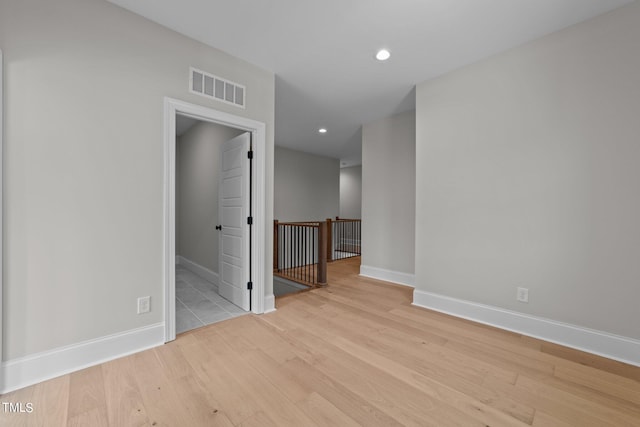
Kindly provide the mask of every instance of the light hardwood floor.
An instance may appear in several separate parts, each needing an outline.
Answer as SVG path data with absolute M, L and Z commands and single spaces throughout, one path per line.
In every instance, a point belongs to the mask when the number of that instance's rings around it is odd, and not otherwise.
M 640 426 L 640 369 L 533 339 L 411 306 L 411 289 L 357 276 L 359 259 L 331 263 L 328 287 L 278 299 L 276 312 L 261 316 L 247 315 L 183 334 L 170 344 L 87 369 L 0 397 L 3 402 L 33 402 L 34 413 L 9 416 L 0 412 L 0 424 L 14 426 L 260 426 L 450 426 L 607 426 Z

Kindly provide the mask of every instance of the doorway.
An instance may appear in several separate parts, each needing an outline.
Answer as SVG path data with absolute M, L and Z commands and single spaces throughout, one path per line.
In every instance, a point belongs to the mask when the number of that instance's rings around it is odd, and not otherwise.
M 165 275 L 165 342 L 175 340 L 176 330 L 176 269 L 182 271 L 181 266 L 176 267 L 176 261 L 183 261 L 176 252 L 176 155 L 177 151 L 176 134 L 176 125 L 180 116 L 198 121 L 212 123 L 236 129 L 240 132 L 248 132 L 253 152 L 250 162 L 248 179 L 252 189 L 246 194 L 250 208 L 243 226 L 246 232 L 242 239 L 246 244 L 246 255 L 249 259 L 234 273 L 242 272 L 240 281 L 250 295 L 250 313 L 263 313 L 265 309 L 265 300 L 264 287 L 265 269 L 264 254 L 266 233 L 265 212 L 265 124 L 260 122 L 166 97 L 165 102 L 165 226 L 164 239 L 165 249 L 164 255 Z M 224 218 L 220 224 L 224 227 Z
M 244 235 L 247 231 L 238 217 L 246 217 L 249 189 L 248 174 L 249 162 L 246 162 L 250 134 L 246 131 L 188 117 L 178 114 L 176 120 L 176 317 L 176 334 L 248 313 L 248 292 L 242 268 L 249 256 Z

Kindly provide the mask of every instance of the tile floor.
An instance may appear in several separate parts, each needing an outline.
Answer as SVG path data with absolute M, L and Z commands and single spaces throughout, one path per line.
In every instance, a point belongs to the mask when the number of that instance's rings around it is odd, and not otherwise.
M 218 295 L 218 286 L 198 276 L 180 265 L 176 265 L 176 333 L 180 333 L 203 326 L 249 313 Z

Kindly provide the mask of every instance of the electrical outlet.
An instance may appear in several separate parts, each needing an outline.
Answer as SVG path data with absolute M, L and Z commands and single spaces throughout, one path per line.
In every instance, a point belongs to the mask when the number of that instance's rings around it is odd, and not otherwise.
M 142 297 L 138 298 L 137 303 L 137 314 L 149 313 L 150 309 L 150 296 L 144 296 L 146 297 Z
M 517 301 L 528 303 L 528 297 L 529 289 L 527 288 L 522 287 L 518 287 L 517 290 Z

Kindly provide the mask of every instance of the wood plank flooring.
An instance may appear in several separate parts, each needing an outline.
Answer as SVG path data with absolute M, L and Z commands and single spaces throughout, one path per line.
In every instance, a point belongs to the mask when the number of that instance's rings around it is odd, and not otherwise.
M 411 289 L 357 276 L 359 258 L 330 263 L 329 286 L 277 300 L 277 312 L 260 316 L 248 315 L 201 328 L 181 335 L 173 343 L 77 372 L 2 396 L 2 402 L 32 402 L 35 410 L 30 414 L 7 414 L 0 411 L 0 426 L 15 426 L 402 426 L 640 426 L 640 368 L 411 306 Z

